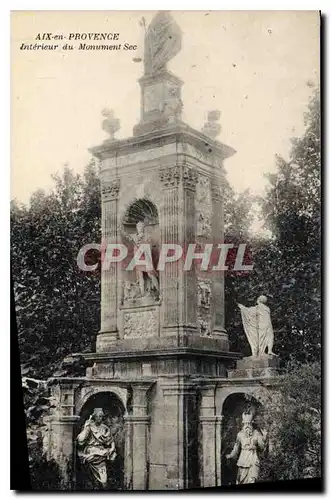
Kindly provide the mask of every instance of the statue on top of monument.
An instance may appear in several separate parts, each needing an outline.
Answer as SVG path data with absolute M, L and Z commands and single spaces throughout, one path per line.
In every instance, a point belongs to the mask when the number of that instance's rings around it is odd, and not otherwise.
M 145 76 L 150 76 L 166 68 L 166 64 L 180 52 L 181 46 L 182 34 L 180 28 L 168 11 L 159 11 L 154 17 L 149 25 L 145 35 L 144 50 L 144 72 Z
M 264 356 L 266 349 L 268 355 L 278 356 L 273 352 L 274 336 L 273 328 L 271 322 L 270 309 L 266 304 L 267 300 L 267 296 L 261 295 L 257 300 L 257 305 L 252 307 L 246 307 L 241 304 L 238 304 L 241 314 L 244 330 L 252 351 L 252 356 Z

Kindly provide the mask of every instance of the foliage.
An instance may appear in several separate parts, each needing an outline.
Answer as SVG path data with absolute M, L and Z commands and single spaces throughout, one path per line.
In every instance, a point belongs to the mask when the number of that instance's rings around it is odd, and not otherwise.
M 320 111 L 319 92 L 316 88 L 309 104 L 308 111 L 305 115 L 306 130 L 300 138 L 292 139 L 292 147 L 289 161 L 276 157 L 278 169 L 276 174 L 268 175 L 269 182 L 266 195 L 259 200 L 265 222 L 265 228 L 271 232 L 271 237 L 256 237 L 250 240 L 250 248 L 254 269 L 244 277 L 233 272 L 226 275 L 227 326 L 234 349 L 244 345 L 244 354 L 250 353 L 243 335 L 239 311 L 235 303 L 241 302 L 245 305 L 253 305 L 260 294 L 268 295 L 270 301 L 272 318 L 275 334 L 275 351 L 280 354 L 282 360 L 286 362 L 294 358 L 303 362 L 311 362 L 321 358 L 321 342 L 320 277 L 321 272 L 320 255 L 321 223 L 320 160 Z
M 92 162 L 86 167 L 83 177 L 75 174 L 66 166 L 63 177 L 54 176 L 55 188 L 49 195 L 39 190 L 31 198 L 30 208 L 25 207 L 13 202 L 11 212 L 11 252 L 17 322 L 21 359 L 26 375 L 42 378 L 49 377 L 64 356 L 75 351 L 81 352 L 90 348 L 99 323 L 100 293 L 99 289 L 100 275 L 99 268 L 94 272 L 85 272 L 79 269 L 76 261 L 79 250 L 85 243 L 100 242 L 100 208 L 97 164 Z
M 49 394 L 49 389 L 45 382 L 23 376 L 22 381 L 22 385 L 24 397 L 24 404 L 26 411 L 27 442 L 31 485 L 32 490 L 54 490 L 59 489 L 60 483 L 60 475 L 57 465 L 54 460 L 48 460 L 43 452 L 43 440 L 45 436 L 46 425 L 45 419 L 50 413 L 54 407 L 54 400 Z
M 268 432 L 270 444 L 268 455 L 261 462 L 261 468 L 262 479 L 270 481 L 317 477 L 321 477 L 321 364 L 317 362 L 310 364 L 300 364 L 291 362 L 280 380 L 277 393 L 261 388 L 259 397 L 265 408 L 264 418 Z

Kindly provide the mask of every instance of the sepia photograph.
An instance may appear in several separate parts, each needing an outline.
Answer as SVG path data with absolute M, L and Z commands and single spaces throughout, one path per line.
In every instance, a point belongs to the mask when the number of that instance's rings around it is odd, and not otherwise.
M 26 460 L 29 486 L 20 489 L 18 477 L 12 480 L 12 489 L 40 491 L 245 491 L 261 489 L 275 491 L 288 486 L 322 489 L 322 426 L 321 205 L 321 12 L 316 10 L 246 10 L 65 11 L 11 11 L 11 159 L 10 236 L 12 303 L 12 344 L 18 347 L 18 398 L 22 399 L 23 440 L 15 443 L 15 454 Z

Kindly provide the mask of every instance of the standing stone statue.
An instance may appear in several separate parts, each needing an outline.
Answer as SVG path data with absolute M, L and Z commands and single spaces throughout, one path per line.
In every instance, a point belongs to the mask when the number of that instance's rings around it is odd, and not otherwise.
M 87 467 L 99 485 L 104 489 L 106 489 L 108 480 L 107 473 L 107 461 L 113 461 L 116 457 L 115 444 L 112 438 L 111 431 L 109 427 L 103 423 L 104 417 L 105 416 L 102 408 L 95 408 L 89 419 L 85 423 L 83 429 L 77 437 L 78 455 L 83 464 Z
M 238 304 L 241 312 L 243 327 L 252 351 L 252 356 L 263 356 L 265 353 L 266 348 L 267 350 L 267 354 L 277 356 L 273 351 L 274 336 L 269 307 L 266 305 L 267 299 L 266 297 L 262 295 L 257 300 L 257 305 L 252 307 L 246 307 L 241 304 Z
M 144 71 L 145 75 L 152 75 L 166 68 L 166 64 L 174 57 L 178 54 L 181 49 L 181 41 L 182 37 L 181 30 L 168 11 L 159 11 L 152 20 L 146 32 L 144 45 L 145 49 L 144 60 Z
M 260 463 L 260 459 L 259 454 L 265 449 L 267 441 L 267 432 L 265 431 L 260 432 L 258 429 L 254 429 L 252 422 L 253 420 L 253 413 L 249 412 L 244 412 L 242 416 L 242 429 L 237 435 L 236 441 L 232 450 L 231 453 L 226 455 L 226 459 L 236 459 L 238 456 L 237 464 L 238 470 L 236 484 L 244 484 L 253 483 L 257 481 L 259 477 Z
M 137 278 L 139 283 L 140 293 L 143 298 L 146 294 L 150 295 L 153 290 L 158 294 L 159 292 L 159 284 L 157 271 L 155 269 L 157 265 L 157 257 L 155 249 L 152 247 L 151 243 L 151 239 L 147 237 L 145 233 L 146 221 L 139 221 L 136 225 L 136 234 L 130 234 L 125 231 L 123 226 L 120 227 L 120 230 L 124 237 L 133 243 L 134 247 L 134 254 L 141 244 L 147 244 L 151 246 L 151 250 L 154 270 L 147 270 L 145 265 L 140 265 L 142 266 L 136 265 L 135 268 Z

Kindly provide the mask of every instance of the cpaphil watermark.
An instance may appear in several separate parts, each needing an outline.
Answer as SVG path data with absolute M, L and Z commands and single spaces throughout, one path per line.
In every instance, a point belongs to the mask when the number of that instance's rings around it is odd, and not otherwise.
M 122 243 L 111 243 L 105 244 L 91 243 L 83 246 L 78 253 L 77 260 L 78 267 L 84 271 L 95 271 L 100 264 L 102 271 L 108 271 L 113 264 L 120 265 L 125 271 L 133 271 L 144 267 L 144 272 L 164 272 L 167 266 L 177 264 L 181 266 L 184 271 L 190 272 L 193 268 L 203 272 L 219 272 L 224 271 L 247 272 L 253 269 L 249 252 L 247 254 L 247 244 L 222 243 L 218 244 L 210 243 L 203 244 L 199 243 L 191 243 L 185 246 L 173 243 L 163 243 L 158 247 L 149 243 L 143 243 L 136 245 L 126 245 Z M 94 255 L 94 259 L 91 259 L 91 251 Z

